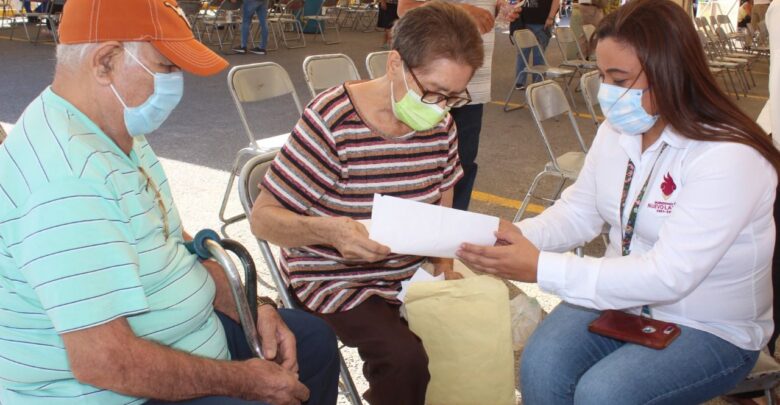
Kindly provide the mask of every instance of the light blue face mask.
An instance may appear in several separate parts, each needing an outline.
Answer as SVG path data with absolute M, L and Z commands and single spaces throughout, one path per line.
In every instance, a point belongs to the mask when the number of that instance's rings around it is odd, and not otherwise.
M 113 85 L 109 85 L 124 108 L 124 118 L 126 129 L 131 136 L 138 136 L 150 133 L 159 128 L 179 103 L 183 95 L 183 72 L 161 73 L 154 73 L 139 61 L 135 55 L 125 50 L 144 70 L 154 77 L 154 93 L 142 104 L 135 107 L 128 107 Z
M 598 99 L 607 120 L 615 129 L 622 133 L 629 135 L 640 135 L 646 132 L 655 124 L 658 119 L 658 115 L 649 115 L 642 106 L 642 95 L 647 90 L 637 89 L 629 89 L 605 83 L 601 83 L 598 94 Z

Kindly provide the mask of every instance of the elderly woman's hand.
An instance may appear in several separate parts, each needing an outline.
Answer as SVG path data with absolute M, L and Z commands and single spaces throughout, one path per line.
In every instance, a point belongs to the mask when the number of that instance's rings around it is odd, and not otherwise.
M 478 7 L 468 4 L 461 3 L 460 6 L 467 12 L 468 12 L 475 21 L 479 30 L 482 34 L 486 33 L 492 30 L 494 26 L 494 15 L 490 12 L 482 8 Z
M 481 246 L 464 243 L 456 254 L 461 261 L 473 270 L 496 275 L 503 278 L 526 282 L 537 282 L 537 265 L 540 251 L 524 237 L 517 227 L 507 221 L 502 221 L 496 234 L 497 242 L 495 246 Z
M 368 232 L 364 225 L 359 222 L 347 217 L 330 218 L 330 225 L 331 245 L 337 249 L 345 260 L 357 260 L 369 262 L 374 262 L 382 260 L 391 252 L 389 248 L 368 238 Z

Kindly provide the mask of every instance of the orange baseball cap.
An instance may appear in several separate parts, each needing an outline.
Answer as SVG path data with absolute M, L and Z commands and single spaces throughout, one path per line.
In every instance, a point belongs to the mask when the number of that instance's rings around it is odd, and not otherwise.
M 186 16 L 175 0 L 68 0 L 65 4 L 61 23 L 59 27 L 60 43 L 68 44 L 93 43 L 111 41 L 134 41 L 149 42 L 162 54 L 183 70 L 198 75 L 204 76 L 216 74 L 228 66 L 228 62 L 200 42 L 195 39 Z

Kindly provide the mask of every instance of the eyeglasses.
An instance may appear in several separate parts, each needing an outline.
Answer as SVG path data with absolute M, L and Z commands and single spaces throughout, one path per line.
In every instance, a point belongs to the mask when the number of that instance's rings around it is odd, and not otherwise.
M 140 173 L 144 176 L 146 182 L 145 189 L 148 192 L 150 185 L 155 195 L 155 203 L 160 211 L 162 216 L 163 226 L 163 232 L 166 242 L 170 235 L 169 224 L 167 210 L 164 204 L 162 196 L 155 182 L 143 167 L 139 166 L 138 169 Z
M 460 107 L 465 105 L 472 101 L 469 93 L 467 89 L 459 96 L 450 96 L 440 93 L 427 90 L 421 83 L 414 73 L 412 69 L 407 65 L 409 71 L 412 77 L 423 93 L 420 100 L 427 104 L 437 104 L 445 100 L 446 100 L 445 104 L 447 107 L 454 108 Z

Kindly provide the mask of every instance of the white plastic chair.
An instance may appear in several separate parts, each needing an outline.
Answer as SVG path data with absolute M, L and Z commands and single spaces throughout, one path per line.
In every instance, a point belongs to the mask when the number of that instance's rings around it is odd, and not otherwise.
M 380 51 L 369 53 L 366 57 L 366 67 L 370 78 L 373 79 L 385 75 L 388 56 L 391 51 Z
M 523 200 L 521 206 L 515 216 L 513 222 L 518 222 L 523 216 L 532 198 L 540 200 L 550 204 L 558 199 L 566 183 L 571 183 L 576 180 L 584 163 L 587 147 L 584 142 L 569 104 L 563 91 L 557 83 L 551 80 L 547 80 L 529 85 L 527 91 L 528 104 L 533 116 L 549 157 L 549 161 L 541 172 L 537 174 Z M 542 123 L 548 120 L 556 119 L 562 115 L 567 115 L 581 150 L 566 152 L 557 156 Z M 541 197 L 534 194 L 541 181 L 546 177 L 552 177 L 560 180 L 557 190 L 552 197 Z
M 251 158 L 242 168 L 239 178 L 239 195 L 246 217 L 251 216 L 253 205 L 260 193 L 259 186 L 278 152 L 270 151 Z M 261 239 L 256 239 L 282 304 L 286 308 L 297 308 L 284 279 L 268 242 Z M 340 394 L 344 395 L 352 405 L 361 405 L 362 401 L 343 357 L 339 351 L 340 369 Z
M 284 96 L 291 96 L 299 116 L 304 112 L 300 101 L 287 72 L 278 64 L 271 62 L 236 66 L 231 69 L 227 76 L 228 87 L 232 96 L 250 144 L 238 152 L 231 167 L 229 180 L 225 190 L 219 213 L 219 219 L 223 224 L 221 228 L 223 235 L 227 226 L 245 218 L 245 214 L 240 214 L 229 217 L 226 216 L 226 209 L 237 173 L 240 168 L 240 164 L 245 158 L 264 154 L 273 151 L 278 151 L 284 144 L 289 136 L 289 133 L 278 135 L 263 139 L 257 139 L 250 126 L 244 108 L 246 104 L 262 102 L 266 100 Z
M 303 62 L 303 71 L 306 82 L 313 98 L 322 90 L 340 85 L 347 81 L 360 80 L 360 76 L 354 62 L 347 55 L 341 54 L 326 54 L 322 55 L 314 55 L 306 57 Z
M 514 31 L 513 36 L 513 41 L 517 52 L 525 63 L 525 68 L 519 72 L 512 83 L 504 105 L 504 112 L 510 111 L 509 105 L 512 95 L 516 91 L 515 86 L 521 75 L 529 75 L 538 77 L 542 80 L 553 79 L 560 79 L 565 82 L 566 91 L 573 103 L 573 97 L 569 85 L 575 74 L 575 70 L 567 68 L 553 67 L 548 64 L 543 51 L 532 31 L 524 29 Z M 535 65 L 530 65 L 523 51 L 527 49 L 538 49 L 541 56 L 541 61 L 534 61 Z

